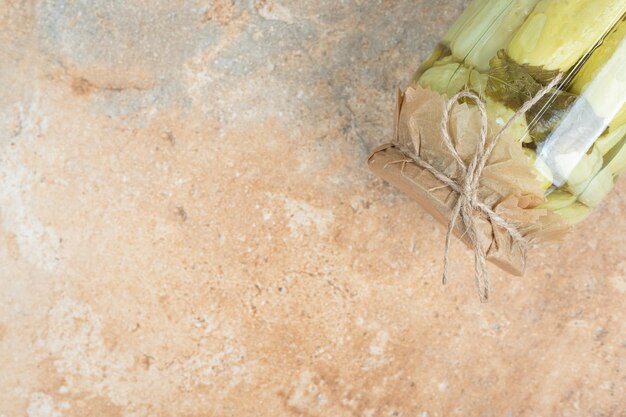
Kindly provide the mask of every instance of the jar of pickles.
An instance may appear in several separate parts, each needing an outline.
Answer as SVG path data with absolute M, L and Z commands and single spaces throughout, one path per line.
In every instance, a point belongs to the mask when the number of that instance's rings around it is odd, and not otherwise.
M 458 194 L 409 156 L 415 154 L 449 177 L 459 179 L 464 174 L 442 141 L 441 122 L 449 99 L 461 91 L 470 92 L 479 98 L 487 114 L 487 130 L 492 137 L 506 126 L 480 177 L 478 193 L 481 202 L 512 223 L 531 242 L 555 239 L 570 227 L 585 219 L 592 209 L 598 206 L 613 188 L 616 179 L 626 168 L 626 1 L 620 0 L 474 0 L 454 24 L 426 62 L 417 71 L 410 86 L 398 96 L 394 141 L 375 149 L 369 161 L 370 167 L 378 175 L 405 191 L 444 224 L 450 221 Z M 524 266 L 523 250 L 511 236 L 489 218 L 477 213 L 480 242 L 488 258 L 511 272 L 522 274 Z M 450 111 L 448 127 L 456 153 L 468 164 L 474 156 L 482 127 L 478 102 L 464 98 Z M 467 242 L 467 229 L 461 223 L 454 231 Z M 521 115 L 523 106 L 543 91 L 540 99 Z

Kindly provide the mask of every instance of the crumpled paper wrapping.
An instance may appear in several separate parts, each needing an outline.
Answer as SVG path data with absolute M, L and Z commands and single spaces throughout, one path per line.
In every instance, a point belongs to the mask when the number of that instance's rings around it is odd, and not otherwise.
M 394 142 L 379 147 L 373 151 L 368 161 L 370 169 L 376 174 L 404 192 L 426 209 L 436 220 L 447 226 L 458 197 L 454 191 L 437 179 L 425 169 L 415 164 L 399 148 L 409 148 L 447 176 L 459 180 L 462 171 L 443 143 L 441 131 L 441 122 L 447 98 L 433 91 L 416 86 L 410 88 L 402 95 L 399 91 L 396 114 Z M 497 213 L 517 226 L 528 241 L 533 243 L 558 239 L 568 228 L 558 215 L 548 210 L 536 207 L 545 201 L 544 191 L 520 142 L 505 132 L 490 157 L 480 179 L 479 198 Z M 477 224 L 481 243 L 488 259 L 510 273 L 521 276 L 525 268 L 525 249 L 503 229 L 494 225 L 485 217 L 477 213 Z M 455 106 L 450 118 L 450 131 L 456 150 L 468 165 L 476 151 L 481 124 L 480 114 L 475 106 L 460 104 Z M 457 223 L 454 233 L 470 247 L 462 221 Z M 489 138 L 493 137 L 499 130 L 498 124 L 489 120 Z

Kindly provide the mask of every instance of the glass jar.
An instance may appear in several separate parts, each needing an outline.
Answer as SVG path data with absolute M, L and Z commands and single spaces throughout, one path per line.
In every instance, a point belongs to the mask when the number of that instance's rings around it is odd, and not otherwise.
M 446 101 L 459 92 L 470 91 L 480 98 L 488 115 L 488 130 L 492 136 L 517 114 L 521 107 L 557 78 L 559 82 L 529 110 L 515 119 L 503 135 L 480 180 L 479 198 L 497 213 L 511 219 L 532 240 L 549 239 L 581 221 L 603 200 L 613 187 L 617 176 L 626 169 L 626 1 L 619 0 L 474 0 L 454 24 L 426 62 L 417 71 L 409 88 L 399 96 L 394 142 L 376 149 L 368 161 L 373 171 L 412 196 L 443 223 L 448 223 L 453 211 L 454 191 L 427 173 L 407 155 L 415 153 L 451 178 L 462 176 L 445 147 L 441 145 L 441 121 Z M 472 158 L 477 140 L 480 119 L 475 101 L 463 98 L 452 112 L 449 127 L 457 153 L 467 164 Z M 483 219 L 482 241 L 490 258 L 514 273 L 523 270 L 523 263 L 516 254 L 516 245 L 487 219 Z M 459 226 L 455 232 L 467 242 L 465 229 Z

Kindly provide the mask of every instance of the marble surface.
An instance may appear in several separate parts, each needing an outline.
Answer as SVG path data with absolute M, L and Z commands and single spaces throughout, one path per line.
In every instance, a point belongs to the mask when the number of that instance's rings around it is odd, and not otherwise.
M 471 254 L 457 242 L 453 249 L 452 282 L 445 288 L 439 283 L 444 232 L 413 202 L 369 173 L 364 162 L 370 149 L 390 137 L 395 88 L 403 85 L 467 2 L 463 0 L 318 1 L 138 0 L 0 0 L 0 417 L 123 416 L 403 416 L 624 416 L 626 392 L 625 243 L 626 184 L 622 180 L 604 206 L 560 244 L 531 252 L 528 275 L 518 279 L 490 267 L 494 291 L 490 304 L 479 304 L 473 285 Z

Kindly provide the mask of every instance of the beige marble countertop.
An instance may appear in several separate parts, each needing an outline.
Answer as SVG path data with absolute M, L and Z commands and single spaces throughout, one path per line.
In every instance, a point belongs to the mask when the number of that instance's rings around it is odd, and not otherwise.
M 624 416 L 626 400 L 626 259 L 626 185 L 622 180 L 606 203 L 562 244 L 531 252 L 529 274 L 517 279 L 490 267 L 494 295 L 488 305 L 479 304 L 473 285 L 471 254 L 458 243 L 453 246 L 452 282 L 445 288 L 439 284 L 444 233 L 416 204 L 369 173 L 365 164 L 368 151 L 391 134 L 395 87 L 403 86 L 463 7 L 466 0 L 361 1 L 124 1 L 0 0 L 0 417 L 122 416 L 312 416 L 405 417 L 466 416 Z

